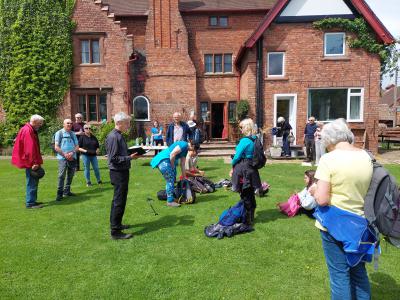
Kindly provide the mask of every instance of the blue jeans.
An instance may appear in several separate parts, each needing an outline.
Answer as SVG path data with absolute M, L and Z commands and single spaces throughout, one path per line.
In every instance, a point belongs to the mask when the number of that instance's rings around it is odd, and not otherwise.
M 91 181 L 90 178 L 90 164 L 91 164 L 95 175 L 97 180 L 97 182 L 101 181 L 100 176 L 98 164 L 97 156 L 91 156 L 83 154 L 81 155 L 84 166 L 84 175 L 87 183 Z
M 159 163 L 158 168 L 166 181 L 167 202 L 173 202 L 174 200 L 174 185 L 176 177 L 176 169 L 171 167 L 171 163 L 168 159 L 164 159 L 166 160 L 163 160 Z
M 290 156 L 291 155 L 290 150 L 290 144 L 288 138 L 289 134 L 283 134 L 283 151 L 286 156 Z
M 65 159 L 59 159 L 58 162 L 59 171 L 58 174 L 58 181 L 57 196 L 59 197 L 70 192 L 70 188 L 75 171 L 76 165 L 76 161 L 68 161 Z M 64 186 L 65 176 L 67 176 L 65 184 L 65 188 Z
M 32 176 L 31 176 L 29 167 L 26 170 L 26 207 L 34 205 L 37 200 L 37 194 L 39 179 Z
M 356 299 L 358 300 L 371 299 L 370 285 L 367 272 L 365 267 L 365 263 L 361 262 L 354 267 L 350 267 L 347 263 L 344 251 L 343 250 L 343 244 L 334 239 L 328 232 L 321 231 L 322 244 L 330 277 L 331 299 L 334 300 L 349 300 Z

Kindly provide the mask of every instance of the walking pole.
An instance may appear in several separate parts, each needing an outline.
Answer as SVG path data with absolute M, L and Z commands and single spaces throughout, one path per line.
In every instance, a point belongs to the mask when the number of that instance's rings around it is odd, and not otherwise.
M 158 214 L 155 210 L 152 204 L 153 200 L 152 198 L 148 197 L 147 200 L 148 205 L 149 204 L 155 215 L 156 217 Z

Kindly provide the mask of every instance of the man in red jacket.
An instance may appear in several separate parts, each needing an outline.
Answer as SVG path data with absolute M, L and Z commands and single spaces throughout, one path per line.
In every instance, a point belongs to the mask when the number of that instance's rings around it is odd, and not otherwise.
M 38 170 L 43 163 L 42 156 L 41 158 L 39 141 L 37 131 L 43 124 L 44 118 L 38 115 L 34 115 L 30 117 L 30 122 L 25 124 L 20 130 L 17 135 L 12 154 L 12 164 L 19 168 L 24 168 L 26 173 L 26 178 L 27 182 L 26 189 L 26 207 L 30 209 L 40 208 L 44 207 L 41 203 L 37 202 L 37 194 L 39 178 L 31 174 L 31 170 Z

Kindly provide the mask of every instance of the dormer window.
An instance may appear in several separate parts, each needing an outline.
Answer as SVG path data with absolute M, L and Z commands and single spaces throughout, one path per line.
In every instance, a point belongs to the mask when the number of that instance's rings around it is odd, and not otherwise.
M 345 33 L 325 33 L 324 42 L 324 56 L 341 56 L 345 55 Z
M 226 16 L 210 16 L 209 19 L 209 26 L 216 27 L 227 27 L 228 25 L 228 17 Z

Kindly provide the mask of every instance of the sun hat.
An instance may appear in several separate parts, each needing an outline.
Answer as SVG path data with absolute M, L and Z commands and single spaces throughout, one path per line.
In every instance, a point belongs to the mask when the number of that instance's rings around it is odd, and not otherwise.
M 190 129 L 191 128 L 196 126 L 196 123 L 193 121 L 191 120 L 190 119 L 187 123 Z
M 44 169 L 41 167 L 37 168 L 39 169 L 34 170 L 30 169 L 30 175 L 35 178 L 40 179 L 43 177 L 44 177 L 45 173 Z

